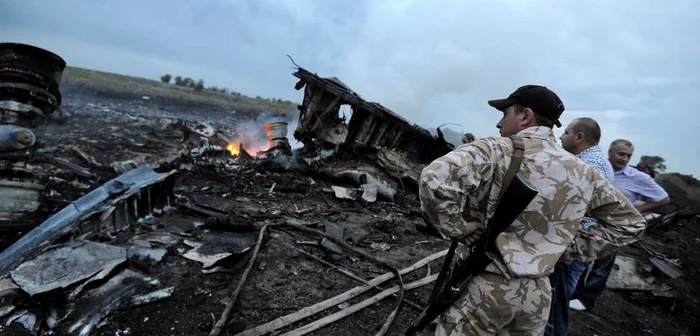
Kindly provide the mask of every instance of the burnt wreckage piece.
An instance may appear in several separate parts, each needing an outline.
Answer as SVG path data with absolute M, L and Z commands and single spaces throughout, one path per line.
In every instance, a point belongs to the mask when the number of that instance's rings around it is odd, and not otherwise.
M 59 56 L 49 51 L 29 45 L 16 43 L 0 43 L 0 123 L 32 125 L 37 117 L 46 117 L 52 113 L 60 106 L 62 98 L 59 88 L 63 71 L 67 63 Z
M 303 103 L 298 107 L 300 111 L 298 126 L 294 133 L 296 139 L 310 145 L 314 140 L 333 145 L 345 144 L 355 146 L 365 146 L 375 148 L 386 148 L 405 152 L 410 161 L 426 164 L 455 148 L 441 136 L 432 136 L 429 131 L 410 122 L 378 103 L 366 101 L 337 78 L 323 78 L 302 68 L 298 68 L 297 72 L 292 74 L 299 79 L 294 88 L 298 90 L 305 87 Z M 352 116 L 348 122 L 338 116 L 341 105 L 349 105 L 352 110 Z
M 30 157 L 36 148 L 37 138 L 33 128 L 45 120 L 60 106 L 62 98 L 59 86 L 66 63 L 61 57 L 49 51 L 29 45 L 16 43 L 0 43 L 0 196 L 0 229 L 17 230 L 34 226 L 42 216 L 37 211 L 41 203 L 41 197 L 46 188 L 33 172 L 16 168 L 23 165 L 23 155 L 13 158 L 12 155 L 24 150 L 25 158 Z
M 72 203 L 29 232 L 12 245 L 0 253 L 0 277 L 8 272 L 23 261 L 35 256 L 58 239 L 67 234 L 79 235 L 88 233 L 93 234 L 112 234 L 120 231 L 142 218 L 152 215 L 158 216 L 174 205 L 174 198 L 173 189 L 175 181 L 176 170 L 165 173 L 158 173 L 153 170 L 150 165 L 145 165 L 119 176 L 111 180 Z

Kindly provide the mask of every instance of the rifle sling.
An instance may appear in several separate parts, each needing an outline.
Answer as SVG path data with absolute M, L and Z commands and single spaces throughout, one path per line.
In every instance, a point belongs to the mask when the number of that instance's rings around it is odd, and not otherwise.
M 513 149 L 513 153 L 509 167 L 504 177 L 499 195 L 499 201 L 503 196 L 505 192 L 508 188 L 513 179 L 519 171 L 522 161 L 524 154 L 524 149 L 525 149 L 523 140 L 519 137 L 511 136 L 514 148 Z

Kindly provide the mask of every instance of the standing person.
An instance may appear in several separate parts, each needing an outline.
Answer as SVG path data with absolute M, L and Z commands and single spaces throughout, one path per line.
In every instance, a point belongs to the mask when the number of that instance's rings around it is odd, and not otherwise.
M 466 133 L 463 135 L 462 142 L 464 144 L 470 143 L 476 140 L 473 134 L 471 133 Z
M 543 86 L 527 85 L 519 88 L 506 99 L 488 101 L 490 105 L 504 114 L 497 126 L 502 137 L 490 137 L 476 140 L 469 146 L 461 146 L 433 162 L 422 171 L 419 187 L 422 208 L 429 222 L 443 237 L 456 238 L 465 243 L 474 242 L 483 232 L 485 222 L 492 216 L 498 202 L 498 196 L 515 147 L 510 137 L 520 138 L 525 146 L 520 171 L 530 185 L 538 189 L 538 194 L 518 218 L 498 238 L 495 244 L 499 253 L 485 271 L 471 280 L 460 299 L 438 318 L 436 335 L 496 335 L 504 331 L 514 335 L 542 335 L 550 309 L 551 289 L 547 277 L 568 246 L 570 257 L 582 260 L 591 260 L 637 240 L 645 227 L 645 220 L 615 187 L 593 169 L 559 146 L 552 131 L 553 125 L 561 126 L 558 119 L 564 110 L 564 105 L 555 93 Z M 583 232 L 573 241 L 587 208 L 599 224 Z
M 611 183 L 614 179 L 614 174 L 612 166 L 599 144 L 601 136 L 601 130 L 597 122 L 590 118 L 579 118 L 573 120 L 566 128 L 560 139 L 562 147 L 568 152 L 575 155 L 584 162 L 590 165 Z M 545 331 L 545 336 L 564 336 L 568 334 L 568 319 L 569 302 L 572 298 L 580 277 L 587 268 L 587 263 L 575 261 L 571 262 L 559 261 L 554 268 L 554 272 L 549 275 L 550 282 L 552 287 L 552 302 L 548 325 Z M 580 228 L 585 229 L 597 223 L 594 219 L 587 217 L 580 223 Z
M 666 191 L 655 182 L 653 178 L 629 165 L 630 160 L 634 151 L 634 146 L 629 140 L 619 139 L 611 143 L 608 153 L 609 160 L 614 170 L 615 186 L 624 193 L 630 202 L 634 203 L 640 213 L 650 212 L 668 203 L 670 199 Z M 578 310 L 592 309 L 596 300 L 604 289 L 613 267 L 617 255 L 616 251 L 596 261 L 585 281 L 579 280 L 575 295 L 576 299 L 570 302 L 570 308 Z

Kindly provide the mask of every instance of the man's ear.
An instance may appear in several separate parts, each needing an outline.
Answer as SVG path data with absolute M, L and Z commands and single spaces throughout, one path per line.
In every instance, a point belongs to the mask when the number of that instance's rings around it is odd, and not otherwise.
M 524 122 L 527 122 L 528 124 L 534 122 L 535 116 L 534 112 L 533 110 L 529 108 L 525 108 L 521 114 L 523 123 Z

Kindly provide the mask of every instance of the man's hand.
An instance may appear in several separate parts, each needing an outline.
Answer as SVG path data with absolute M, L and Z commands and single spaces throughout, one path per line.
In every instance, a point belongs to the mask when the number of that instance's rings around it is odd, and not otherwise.
M 466 245 L 469 246 L 481 239 L 485 231 L 485 227 L 484 224 L 478 221 L 467 221 L 463 227 L 462 235 L 458 236 L 457 240 Z

